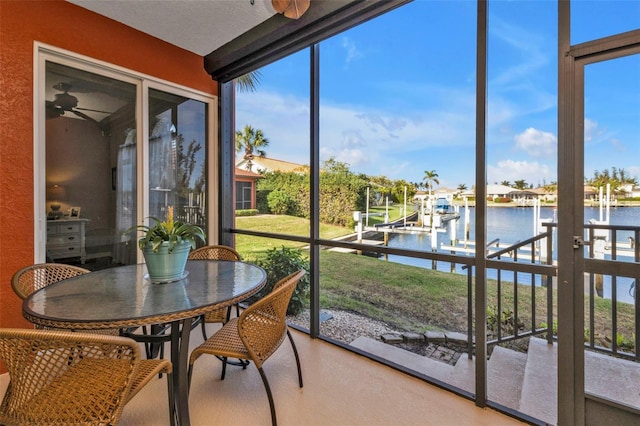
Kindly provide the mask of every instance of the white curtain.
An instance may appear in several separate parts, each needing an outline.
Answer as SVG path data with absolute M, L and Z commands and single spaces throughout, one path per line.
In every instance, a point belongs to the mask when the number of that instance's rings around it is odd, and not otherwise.
M 149 198 L 149 214 L 160 219 L 166 219 L 166 206 L 175 205 L 176 171 L 176 166 L 175 128 L 170 119 L 170 111 L 167 111 L 154 117 L 158 120 L 154 126 L 150 136 L 149 145 L 149 185 L 150 189 Z
M 136 133 L 135 129 L 130 129 L 127 133 L 125 144 L 119 146 L 117 164 L 116 225 L 116 231 L 119 238 L 116 238 L 116 243 L 114 261 L 121 264 L 129 264 L 136 263 L 136 234 L 122 234 L 134 225 L 136 220 Z

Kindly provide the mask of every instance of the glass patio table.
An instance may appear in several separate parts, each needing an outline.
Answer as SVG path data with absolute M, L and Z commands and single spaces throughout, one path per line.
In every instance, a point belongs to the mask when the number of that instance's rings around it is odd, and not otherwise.
M 168 283 L 152 283 L 148 278 L 146 266 L 141 264 L 118 267 L 93 272 L 58 282 L 32 293 L 23 303 L 23 316 L 32 323 L 43 326 L 79 331 L 101 329 L 128 329 L 157 324 L 171 324 L 169 335 L 155 336 L 136 335 L 138 341 L 157 342 L 163 338 L 170 342 L 173 371 L 173 391 L 175 402 L 172 412 L 178 424 L 189 425 L 188 388 L 187 374 L 190 331 L 195 319 L 210 311 L 230 306 L 243 300 L 260 290 L 266 284 L 266 272 L 258 266 L 246 262 L 206 260 L 191 260 L 187 262 L 184 279 Z

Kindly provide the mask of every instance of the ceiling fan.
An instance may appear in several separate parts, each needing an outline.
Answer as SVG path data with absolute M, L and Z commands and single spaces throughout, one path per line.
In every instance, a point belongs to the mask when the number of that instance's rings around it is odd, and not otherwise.
M 82 111 L 93 112 L 105 114 L 113 114 L 110 112 L 86 108 L 77 107 L 79 100 L 68 92 L 72 90 L 72 84 L 61 82 L 53 86 L 54 89 L 64 92 L 55 95 L 55 100 L 51 101 L 46 101 L 46 106 L 47 118 L 55 118 L 65 114 L 65 112 L 70 112 L 83 119 L 97 123 L 97 120 L 96 120 Z
M 308 9 L 310 4 L 310 0 L 272 0 L 272 5 L 275 11 L 281 14 L 284 14 L 284 16 L 293 19 L 297 19 L 301 17 Z

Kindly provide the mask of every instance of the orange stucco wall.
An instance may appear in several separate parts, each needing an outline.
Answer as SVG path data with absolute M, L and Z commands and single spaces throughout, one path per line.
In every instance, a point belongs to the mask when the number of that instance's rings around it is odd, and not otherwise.
M 31 327 L 21 316 L 21 301 L 13 293 L 10 284 L 11 276 L 17 269 L 33 263 L 34 254 L 33 151 L 33 80 L 34 42 L 41 42 L 205 92 L 217 95 L 217 85 L 203 69 L 203 58 L 106 18 L 61 0 L 39 1 L 0 1 L 0 233 L 0 327 Z

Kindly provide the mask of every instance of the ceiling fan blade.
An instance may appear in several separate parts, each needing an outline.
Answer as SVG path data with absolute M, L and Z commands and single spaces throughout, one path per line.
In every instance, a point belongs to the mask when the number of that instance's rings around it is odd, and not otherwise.
M 306 12 L 310 5 L 310 0 L 272 0 L 272 5 L 275 11 L 281 14 L 284 14 L 285 17 L 293 19 L 298 19 Z
M 291 2 L 291 0 L 272 0 L 272 5 L 275 11 L 278 13 L 282 14 L 287 8 Z
M 76 110 L 85 111 L 101 113 L 106 114 L 114 114 L 111 112 L 105 111 L 92 109 L 86 108 L 77 107 L 73 109 Z
M 91 121 L 97 124 L 98 124 L 97 120 L 89 116 L 88 115 L 74 109 L 73 109 L 69 111 L 80 117 L 86 120 Z
M 284 16 L 293 19 L 298 19 L 306 12 L 310 5 L 310 0 L 292 0 L 288 8 L 284 12 Z

